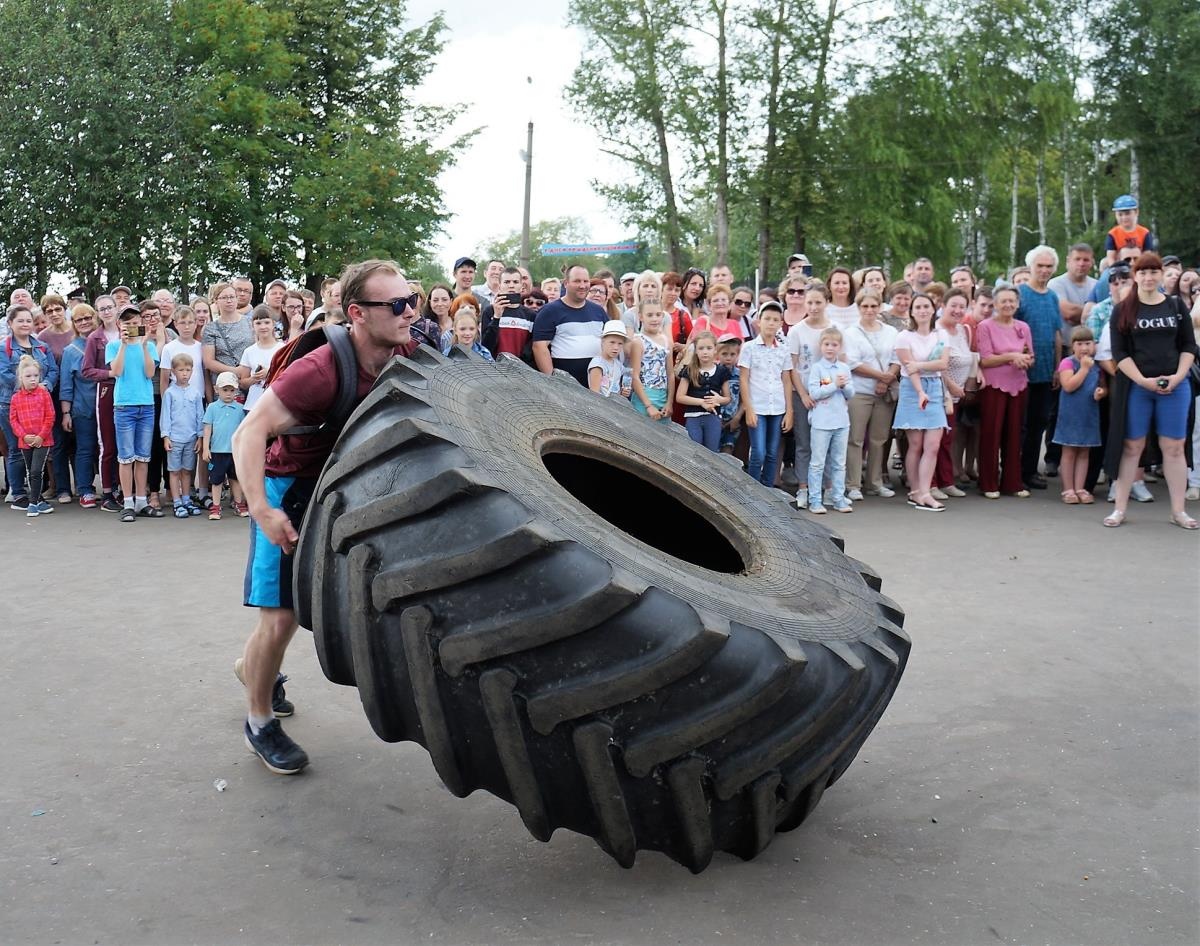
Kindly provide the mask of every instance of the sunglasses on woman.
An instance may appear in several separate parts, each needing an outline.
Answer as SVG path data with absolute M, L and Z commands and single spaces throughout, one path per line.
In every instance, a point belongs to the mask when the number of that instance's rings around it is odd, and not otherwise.
M 539 308 L 546 304 L 542 299 L 531 298 L 523 300 L 522 305 L 527 308 Z

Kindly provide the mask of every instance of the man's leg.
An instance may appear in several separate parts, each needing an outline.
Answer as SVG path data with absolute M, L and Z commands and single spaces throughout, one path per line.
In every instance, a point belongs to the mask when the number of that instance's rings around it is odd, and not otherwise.
M 248 711 L 250 717 L 273 718 L 272 692 L 280 670 L 285 652 L 298 627 L 294 611 L 284 608 L 260 608 L 258 621 L 245 646 L 243 655 Z

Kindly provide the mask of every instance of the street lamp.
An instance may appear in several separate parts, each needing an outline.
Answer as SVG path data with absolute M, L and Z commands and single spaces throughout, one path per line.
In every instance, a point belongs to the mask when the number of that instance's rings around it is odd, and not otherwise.
M 522 159 L 525 163 L 525 185 L 520 260 L 521 265 L 528 269 L 530 265 L 530 219 L 533 134 L 534 125 L 531 117 L 527 126 L 527 146 L 520 154 Z M 527 75 L 527 84 L 532 85 L 532 77 Z

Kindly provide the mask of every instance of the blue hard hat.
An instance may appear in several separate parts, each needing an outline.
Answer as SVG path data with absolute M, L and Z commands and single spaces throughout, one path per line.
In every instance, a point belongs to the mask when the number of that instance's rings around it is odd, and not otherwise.
M 1112 206 L 1113 211 L 1119 211 L 1134 210 L 1138 209 L 1138 202 L 1136 198 L 1131 195 L 1125 194 L 1116 198 Z

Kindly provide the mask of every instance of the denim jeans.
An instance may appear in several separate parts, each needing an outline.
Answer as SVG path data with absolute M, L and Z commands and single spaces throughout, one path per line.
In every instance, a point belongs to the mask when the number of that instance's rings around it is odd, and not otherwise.
M 151 455 L 154 424 L 154 407 L 150 405 L 138 405 L 134 406 L 118 406 L 113 410 L 116 430 L 118 462 L 128 464 L 136 461 L 149 463 Z
M 748 470 L 751 477 L 768 487 L 774 487 L 778 463 L 778 455 L 783 414 L 771 415 L 759 414 L 757 426 L 748 428 L 750 447 Z
M 21 447 L 9 419 L 10 405 L 6 403 L 0 406 L 0 428 L 3 432 L 7 446 L 7 454 L 5 466 L 8 488 L 15 500 L 27 496 L 26 469 Z
M 685 426 L 692 440 L 715 452 L 719 450 L 721 435 L 721 422 L 719 414 L 711 413 L 702 416 L 690 417 L 685 417 Z
M 831 473 L 831 487 L 827 497 L 830 505 L 839 508 L 845 505 L 846 456 L 849 430 L 848 426 L 831 430 L 812 428 L 810 434 L 811 459 L 808 477 L 810 506 L 822 505 L 822 476 L 828 458 Z
M 76 490 L 80 496 L 95 496 L 94 484 L 96 472 L 96 464 L 98 444 L 98 428 L 95 414 L 72 413 L 71 417 L 75 440 L 75 448 L 74 465 Z

